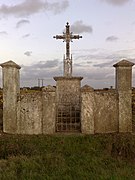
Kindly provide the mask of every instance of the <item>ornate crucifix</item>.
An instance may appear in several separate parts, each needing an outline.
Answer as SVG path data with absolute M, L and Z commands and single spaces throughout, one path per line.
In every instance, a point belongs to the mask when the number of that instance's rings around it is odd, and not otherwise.
M 72 31 L 71 33 L 70 31 L 70 27 L 68 22 L 67 21 L 66 28 L 66 32 L 63 32 L 63 35 L 58 35 L 54 36 L 54 38 L 59 39 L 63 39 L 63 42 L 66 42 L 66 58 L 64 54 L 64 76 L 67 77 L 71 77 L 72 75 L 72 54 L 70 58 L 70 41 L 71 43 L 73 39 L 78 39 L 83 37 L 78 35 L 73 35 Z

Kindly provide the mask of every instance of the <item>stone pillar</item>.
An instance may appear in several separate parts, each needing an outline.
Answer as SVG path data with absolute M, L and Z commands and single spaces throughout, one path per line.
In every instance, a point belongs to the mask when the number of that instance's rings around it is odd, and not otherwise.
M 94 89 L 87 85 L 85 85 L 85 86 L 81 88 L 81 132 L 85 134 L 94 134 L 94 106 L 95 102 L 94 95 Z
M 13 134 L 17 133 L 17 98 L 20 93 L 20 85 L 19 78 L 20 80 L 19 74 L 19 70 L 21 67 L 12 61 L 8 61 L 0 65 L 2 67 L 3 81 L 3 130 L 4 132 Z
M 123 60 L 114 65 L 114 66 L 116 69 L 116 89 L 118 93 L 119 103 L 118 105 L 119 109 L 118 119 L 119 123 L 119 132 L 132 132 L 132 66 L 135 64 L 126 60 Z

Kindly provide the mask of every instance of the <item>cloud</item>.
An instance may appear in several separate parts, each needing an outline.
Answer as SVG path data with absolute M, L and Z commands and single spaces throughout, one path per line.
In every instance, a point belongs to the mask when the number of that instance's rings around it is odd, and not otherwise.
M 106 41 L 110 42 L 114 42 L 118 40 L 119 38 L 115 36 L 110 36 L 106 38 Z
M 105 87 L 109 88 L 110 86 L 114 86 L 114 68 L 112 67 L 104 69 L 104 68 L 93 67 L 89 65 L 86 66 L 88 67 L 74 67 L 73 70 L 75 76 L 82 76 L 82 78 L 83 76 L 82 85 L 87 84 L 94 88 L 105 88 Z
M 73 75 L 77 76 L 81 76 L 84 77 L 83 82 L 82 80 L 82 85 L 87 84 L 95 88 L 103 88 L 107 87 L 114 86 L 115 73 L 115 69 L 113 67 L 104 69 L 105 68 L 96 68 L 98 67 L 93 68 L 89 66 L 85 67 L 86 68 L 80 66 L 80 67 L 75 66 L 73 69 Z M 57 64 L 59 65 L 52 68 L 41 68 L 29 66 L 29 67 L 22 68 L 21 73 L 21 84 L 23 84 L 25 86 L 33 86 L 37 85 L 37 82 L 38 78 L 44 79 L 44 83 L 45 85 L 47 84 L 56 85 L 56 83 L 53 79 L 53 77 L 58 76 L 62 76 L 62 69 L 60 64 Z
M 122 50 L 118 51 L 110 51 L 105 49 L 101 49 L 99 48 L 100 49 L 95 49 L 95 52 L 94 49 L 78 51 L 79 52 L 74 53 L 74 57 L 73 58 L 75 63 L 80 64 L 84 67 L 88 67 L 88 66 L 97 68 L 97 67 L 101 68 L 112 67 L 113 65 L 114 64 L 122 59 L 126 59 L 130 61 L 133 61 L 135 56 L 135 49 Z
M 100 49 L 90 49 L 88 50 L 87 48 L 87 51 L 85 50 L 80 51 L 75 53 L 75 57 L 74 58 L 76 62 L 76 60 L 80 62 L 81 60 L 84 64 L 84 62 L 88 62 L 90 61 L 91 63 L 95 61 L 102 61 L 109 57 L 109 51 L 104 50 L 106 49 L 102 49 L 98 48 Z
M 22 38 L 26 38 L 30 36 L 30 34 L 26 34 L 22 36 Z
M 44 83 L 47 85 L 48 84 L 54 84 L 55 86 L 55 81 L 53 79 L 54 76 L 58 76 L 62 75 L 62 66 L 58 59 L 54 59 L 52 60 L 42 61 L 32 64 L 28 66 L 26 66 L 22 65 L 21 72 L 21 86 L 37 86 L 37 82 L 38 78 L 40 78 L 44 79 Z
M 12 16 L 21 17 L 28 16 L 39 13 L 40 12 L 44 12 L 49 11 L 55 14 L 58 14 L 62 12 L 66 9 L 68 8 L 69 4 L 68 0 L 64 0 L 61 2 L 55 2 L 51 3 L 46 0 L 47 1 L 39 0 L 24 0 L 23 2 L 13 5 L 8 5 L 4 4 L 0 6 L 0 15 L 7 16 Z
M 103 68 L 110 67 L 114 66 L 112 65 L 115 64 L 117 60 L 113 60 L 111 61 L 97 64 L 94 65 L 94 67 L 98 67 Z
M 30 24 L 30 21 L 28 20 L 23 19 L 19 21 L 18 21 L 16 25 L 16 28 L 19 28 L 24 25 L 29 24 Z
M 56 2 L 51 4 L 48 3 L 48 11 L 51 11 L 55 14 L 59 14 L 64 11 L 66 10 L 64 9 L 67 9 L 69 5 L 69 4 L 68 0 L 66 0 L 62 1 L 60 4 L 60 2 Z
M 88 25 L 86 25 L 82 22 L 84 21 L 79 20 L 81 21 L 76 21 L 75 23 L 71 25 L 71 31 L 74 33 L 92 33 L 93 31 L 93 30 L 92 26 Z
M 100 0 L 105 2 L 107 3 L 110 4 L 117 6 L 120 6 L 132 1 L 133 0 Z
M 54 60 L 40 61 L 36 63 L 29 66 L 23 66 L 23 68 L 26 72 L 27 69 L 35 70 L 34 71 L 44 70 L 50 68 L 48 69 L 56 68 L 57 67 L 59 63 L 58 59 L 54 59 Z
M 95 88 L 105 88 L 105 87 L 109 88 L 110 86 L 114 86 L 115 82 L 115 68 L 112 66 L 119 61 L 124 58 L 132 62 L 135 62 L 135 49 L 131 49 L 125 50 L 115 51 L 103 49 L 83 49 L 85 50 L 76 51 L 73 58 L 73 76 L 80 76 L 84 77 L 83 82 L 82 80 L 82 85 L 87 84 Z M 33 64 L 29 66 L 22 66 L 21 75 L 21 84 L 24 86 L 36 86 L 38 81 L 38 78 L 45 79 L 44 82 L 45 85 L 49 84 L 52 85 L 56 85 L 56 83 L 53 79 L 54 76 L 62 76 L 63 74 L 63 66 L 62 62 L 57 59 L 51 59 L 53 60 L 41 61 Z M 135 80 L 133 79 L 134 84 L 135 84 Z
M 0 35 L 4 36 L 2 35 L 7 35 L 9 34 L 5 31 L 1 31 L 0 34 Z
M 134 21 L 130 24 L 134 26 L 135 25 L 135 21 Z
M 29 56 L 31 56 L 32 52 L 33 51 L 26 51 L 24 54 L 24 55 Z
M 57 66 L 58 64 L 58 60 L 56 59 L 57 60 L 48 61 L 47 60 L 45 64 L 44 64 L 46 68 L 52 68 Z

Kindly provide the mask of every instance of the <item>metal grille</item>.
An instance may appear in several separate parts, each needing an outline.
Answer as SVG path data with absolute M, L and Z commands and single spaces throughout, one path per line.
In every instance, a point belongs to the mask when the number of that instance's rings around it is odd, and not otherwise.
M 74 132 L 79 131 L 81 130 L 80 115 L 80 107 L 78 106 L 74 106 L 70 104 L 59 104 L 57 105 L 56 118 L 56 132 Z

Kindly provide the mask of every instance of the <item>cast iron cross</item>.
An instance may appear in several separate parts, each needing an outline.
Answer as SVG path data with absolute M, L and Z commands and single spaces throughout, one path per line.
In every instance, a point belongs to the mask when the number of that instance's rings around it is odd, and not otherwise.
M 83 37 L 79 35 L 73 35 L 72 31 L 71 33 L 70 31 L 70 27 L 68 22 L 67 21 L 66 28 L 66 32 L 63 32 L 63 35 L 58 35 L 54 36 L 54 38 L 59 39 L 63 39 L 63 42 L 66 42 L 66 57 L 64 57 L 64 76 L 72 76 L 72 56 L 70 59 L 70 41 L 71 43 L 73 39 L 78 39 Z

